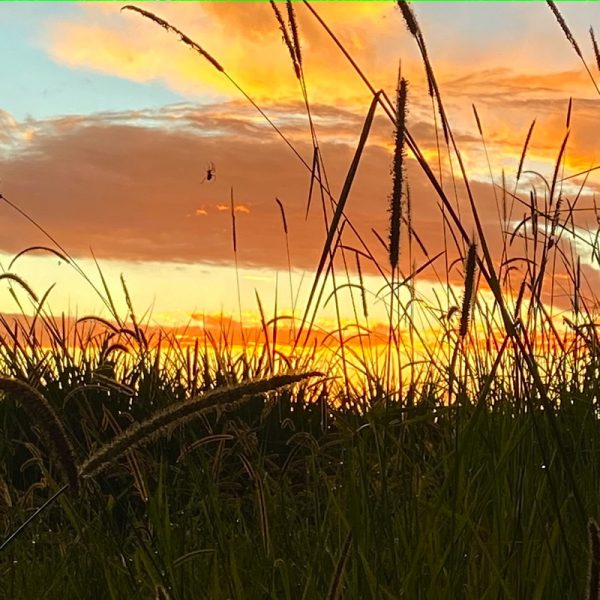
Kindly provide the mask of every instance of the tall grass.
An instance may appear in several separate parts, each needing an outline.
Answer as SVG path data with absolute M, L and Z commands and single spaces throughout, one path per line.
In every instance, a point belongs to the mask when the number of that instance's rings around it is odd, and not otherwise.
M 573 109 L 569 101 L 565 136 L 557 142 L 554 171 L 543 180 L 543 193 L 524 176 L 535 120 L 527 132 L 515 174 L 494 179 L 481 120 L 473 105 L 477 128 L 483 144 L 497 201 L 501 244 L 498 257 L 492 254 L 492 232 L 483 224 L 474 190 L 447 113 L 423 32 L 410 5 L 400 1 L 400 13 L 420 53 L 432 103 L 432 120 L 442 128 L 435 165 L 431 165 L 410 130 L 408 84 L 400 77 L 394 101 L 368 77 L 314 7 L 305 2 L 306 12 L 329 36 L 373 96 L 339 196 L 329 186 L 304 74 L 301 26 L 292 3 L 271 5 L 298 80 L 312 142 L 313 162 L 305 160 L 285 134 L 227 72 L 220 62 L 181 30 L 150 12 L 133 6 L 123 7 L 169 31 L 226 77 L 269 123 L 311 178 L 307 212 L 314 191 L 320 196 L 325 238 L 308 299 L 297 322 L 294 315 L 266 314 L 259 297 L 260 338 L 235 349 L 227 333 L 185 346 L 167 332 L 152 331 L 139 322 L 125 284 L 127 316 L 118 315 L 106 282 L 100 292 L 113 318 L 86 316 L 71 324 L 46 312 L 45 303 L 16 273 L 3 274 L 24 314 L 17 287 L 28 293 L 34 314 L 12 321 L 0 315 L 1 414 L 0 519 L 6 542 L 0 552 L 0 583 L 4 597 L 141 598 L 584 598 L 598 597 L 599 418 L 600 345 L 597 332 L 597 296 L 585 276 L 575 242 L 589 245 L 589 255 L 599 261 L 598 236 L 585 240 L 574 221 L 583 189 L 571 200 L 565 187 L 564 169 Z M 347 208 L 378 110 L 394 130 L 388 241 L 375 231 L 387 261 L 363 231 L 371 225 L 351 221 Z M 416 228 L 405 162 L 416 164 L 436 195 L 445 242 L 444 252 L 433 256 Z M 365 268 L 380 275 L 389 318 L 382 345 L 369 317 L 369 293 L 362 274 Z M 318 316 L 329 285 L 336 307 L 337 329 L 319 336 Z M 351 293 L 355 322 L 346 330 L 339 311 L 343 293 Z M 547 2 L 565 35 L 582 60 L 582 51 L 553 2 Z M 433 301 L 419 294 L 420 281 L 438 283 L 445 295 Z M 287 239 L 295 224 L 289 222 L 278 198 L 290 274 L 293 268 Z M 556 300 L 557 275 L 571 306 L 566 312 Z M 281 322 L 291 317 L 290 345 L 281 345 Z M 238 251 L 232 189 L 231 208 L 234 258 Z M 77 268 L 75 261 L 40 227 L 59 253 Z M 317 339 L 330 348 L 329 354 L 316 354 Z M 459 213 L 460 200 L 465 200 L 471 216 Z M 355 306 L 353 292 L 359 293 L 362 313 Z M 440 274 L 437 261 L 443 257 L 447 268 Z

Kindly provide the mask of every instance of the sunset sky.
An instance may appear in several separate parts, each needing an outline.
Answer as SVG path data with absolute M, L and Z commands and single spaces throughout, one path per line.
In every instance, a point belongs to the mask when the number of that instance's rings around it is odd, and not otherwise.
M 249 319 L 257 316 L 255 289 L 271 312 L 277 288 L 279 310 L 289 310 L 291 304 L 285 239 L 276 197 L 286 206 L 294 290 L 308 291 L 325 235 L 317 197 L 305 221 L 309 176 L 307 170 L 225 77 L 167 32 L 133 12 L 120 12 L 121 3 L 0 3 L 0 192 L 48 231 L 72 255 L 95 282 L 99 282 L 92 251 L 119 303 L 123 304 L 119 276 L 123 274 L 140 314 L 151 307 L 153 323 L 170 326 L 200 319 L 202 315 L 238 315 L 230 209 L 230 189 L 235 198 L 241 307 Z M 573 112 L 564 178 L 600 164 L 600 97 L 545 2 L 503 3 L 413 3 L 486 226 L 498 228 L 493 188 L 471 105 L 477 105 L 495 182 L 500 182 L 502 169 L 512 183 L 530 122 L 537 119 L 525 167 L 550 177 L 564 136 L 568 99 L 573 97 Z M 309 164 L 312 160 L 310 134 L 299 87 L 269 3 L 202 2 L 198 3 L 143 3 L 143 8 L 163 17 L 208 50 L 282 130 Z M 435 157 L 435 128 L 422 62 L 395 2 L 318 2 L 313 4 L 376 86 L 393 96 L 399 61 L 409 85 L 409 128 L 428 156 Z M 332 191 L 339 193 L 370 103 L 369 93 L 302 3 L 296 3 L 309 96 Z M 393 129 L 379 112 L 348 203 L 348 215 L 384 263 L 386 258 L 371 229 L 386 237 Z M 20 258 L 10 270 L 22 276 L 40 295 L 56 281 L 49 303 L 53 311 L 82 314 L 102 311 L 101 301 L 75 271 L 54 256 L 32 255 Z M 440 213 L 434 196 L 409 155 L 407 173 L 413 197 L 415 227 L 432 256 L 442 249 Z M 5 271 L 16 252 L 33 245 L 53 245 L 37 229 L 4 203 L 0 207 L 0 262 Z M 600 34 L 600 9 L 594 2 L 558 3 L 596 79 L 600 80 L 588 32 L 590 25 Z M 6 283 L 0 282 L 0 310 L 17 312 Z M 591 174 L 586 185 L 588 200 L 600 184 L 600 171 Z M 370 290 L 377 291 L 382 283 L 364 264 Z M 575 193 L 581 178 L 565 182 L 566 193 Z M 216 167 L 216 180 L 204 180 L 208 163 Z M 593 231 L 599 226 L 580 217 L 579 228 Z M 330 304 L 322 312 L 323 319 L 333 318 Z

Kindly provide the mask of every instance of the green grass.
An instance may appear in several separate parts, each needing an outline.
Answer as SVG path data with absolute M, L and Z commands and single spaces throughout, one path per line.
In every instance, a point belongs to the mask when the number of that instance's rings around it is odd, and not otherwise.
M 587 515 L 597 516 L 600 497 L 600 424 L 589 391 L 564 391 L 562 406 L 555 412 L 568 462 L 563 463 L 544 414 L 529 414 L 508 401 L 477 411 L 472 404 L 449 408 L 433 395 L 422 395 L 410 410 L 400 403 L 375 403 L 362 415 L 353 410 L 333 409 L 322 400 L 307 402 L 288 392 L 268 401 L 259 397 L 226 417 L 195 423 L 119 464 L 75 496 L 63 495 L 2 552 L 0 565 L 5 596 L 13 598 L 149 598 L 160 585 L 174 598 L 327 598 L 346 537 L 352 535 L 342 579 L 345 598 L 458 597 L 481 598 L 581 598 L 587 570 L 586 520 L 574 498 L 567 473 L 575 476 Z M 11 506 L 2 506 L 3 531 L 14 529 L 50 490 L 31 489 L 42 473 L 54 489 L 53 465 L 30 464 L 21 470 L 28 451 L 13 440 L 25 437 L 18 417 L 7 403 L 2 404 L 4 480 L 10 482 Z M 89 423 L 83 402 L 63 415 L 71 423 Z M 205 441 L 178 460 L 183 449 L 200 440 Z M 139 407 L 152 405 L 150 396 L 139 396 Z
M 450 156 L 457 165 L 474 235 L 467 233 L 467 222 L 425 158 L 397 106 L 410 106 L 410 88 L 400 82 L 396 104 L 372 85 L 331 30 L 327 31 L 374 95 L 339 198 L 334 197 L 325 181 L 318 137 L 311 118 L 298 29 L 291 5 L 276 12 L 310 120 L 314 159 L 309 166 L 277 126 L 269 122 L 310 173 L 311 188 L 321 194 L 325 242 L 302 320 L 291 327 L 297 343 L 285 357 L 275 349 L 277 314 L 268 322 L 259 299 L 263 337 L 253 352 L 237 353 L 226 343 L 185 348 L 166 335 L 152 334 L 137 319 L 126 288 L 127 316 L 119 316 L 103 278 L 101 293 L 113 320 L 86 318 L 72 326 L 47 314 L 44 304 L 16 273 L 2 274 L 23 313 L 19 293 L 28 293 L 35 313 L 16 324 L 0 316 L 0 390 L 0 528 L 6 544 L 0 552 L 0 598 L 334 599 L 451 598 L 597 599 L 597 590 L 587 590 L 589 558 L 588 521 L 600 518 L 600 342 L 597 332 L 597 299 L 568 238 L 575 233 L 573 213 L 579 197 L 570 199 L 559 178 L 568 138 L 557 141 L 558 159 L 543 198 L 519 182 L 531 129 L 514 180 L 502 185 L 501 256 L 493 256 L 441 96 L 422 33 L 409 6 L 401 2 L 402 14 L 423 58 L 438 136 L 440 166 Z M 389 266 L 378 260 L 345 210 L 377 110 L 396 128 Z M 389 330 L 385 357 L 376 364 L 367 347 L 344 336 L 340 309 L 342 288 L 357 289 L 366 308 L 366 290 L 350 266 L 357 258 L 380 275 L 388 296 Z M 404 164 L 408 159 L 418 164 L 441 204 L 446 275 L 442 276 L 414 229 Z M 330 364 L 313 360 L 308 348 L 328 285 L 339 317 Z M 265 114 L 209 53 L 161 18 L 133 8 L 186 43 L 217 69 L 268 119 Z M 446 287 L 446 297 L 431 305 L 417 295 L 414 281 L 421 273 Z M 54 247 L 47 248 L 78 269 L 76 260 L 40 227 Z M 111 461 L 101 473 L 89 468 L 88 459 L 106 452 Z M 316 368 L 338 378 L 315 374 L 292 382 L 286 375 L 308 373 Z M 555 278 L 572 309 L 555 303 Z M 598 236 L 589 242 L 593 262 L 600 257 Z M 506 216 L 514 210 L 526 214 L 518 226 Z M 365 307 L 355 326 L 369 332 Z M 571 35 L 553 3 L 551 7 L 567 37 Z M 433 331 L 440 333 L 433 343 L 419 345 Z M 409 255 L 410 272 L 400 271 L 404 255 Z M 288 227 L 283 204 L 279 203 L 287 242 Z M 454 266 L 464 282 L 461 301 Z M 35 514 L 55 492 L 58 497 Z

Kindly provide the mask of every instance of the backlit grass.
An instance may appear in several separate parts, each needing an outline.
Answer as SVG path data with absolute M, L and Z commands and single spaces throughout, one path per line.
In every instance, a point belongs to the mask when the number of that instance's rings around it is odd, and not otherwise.
M 274 5 L 275 25 L 282 31 L 310 124 L 314 160 L 308 162 L 213 56 L 173 25 L 146 10 L 124 7 L 175 35 L 222 74 L 253 104 L 309 173 L 313 201 L 322 207 L 324 243 L 307 300 L 296 316 L 267 313 L 257 296 L 260 324 L 254 339 L 209 338 L 188 343 L 141 324 L 123 281 L 128 314 L 119 315 L 104 279 L 98 290 L 113 318 L 86 317 L 77 321 L 48 315 L 44 301 L 14 272 L 2 274 L 24 316 L 15 322 L 1 316 L 0 520 L 4 543 L 0 552 L 0 596 L 8 598 L 251 598 L 302 599 L 325 598 L 598 598 L 600 475 L 600 421 L 598 417 L 600 354 L 593 277 L 600 264 L 597 231 L 583 231 L 574 221 L 589 172 L 580 173 L 580 191 L 563 182 L 572 106 L 568 104 L 564 138 L 557 140 L 555 168 L 551 174 L 535 174 L 543 183 L 524 177 L 530 129 L 516 171 L 497 185 L 498 232 L 482 221 L 475 192 L 446 112 L 424 36 L 409 4 L 399 1 L 400 13 L 423 58 L 439 150 L 431 162 L 410 132 L 411 86 L 400 76 L 395 101 L 371 83 L 312 5 L 303 4 L 350 62 L 373 96 L 340 194 L 329 189 L 303 68 L 302 37 L 292 4 Z M 383 115 L 394 129 L 388 235 L 365 236 L 370 224 L 351 222 L 345 210 L 376 115 Z M 444 252 L 430 255 L 414 224 L 406 162 L 417 165 L 439 203 Z M 379 275 L 387 314 L 384 345 L 370 324 L 362 267 Z M 337 323 L 331 332 L 318 331 L 318 312 L 326 302 L 334 302 Z M 554 3 L 548 2 L 560 26 L 584 64 L 582 53 Z M 51 251 L 78 269 L 77 261 L 54 239 Z M 355 320 L 350 323 L 340 309 L 349 289 Z M 231 192 L 232 246 L 238 266 L 234 197 Z M 449 180 L 456 184 L 469 214 L 461 214 Z M 435 298 L 419 294 L 418 280 L 431 284 Z M 283 204 L 278 200 L 286 242 L 289 228 Z M 485 145 L 482 123 L 474 106 L 477 129 Z M 502 239 L 498 257 L 490 240 Z M 25 293 L 34 313 L 22 302 Z

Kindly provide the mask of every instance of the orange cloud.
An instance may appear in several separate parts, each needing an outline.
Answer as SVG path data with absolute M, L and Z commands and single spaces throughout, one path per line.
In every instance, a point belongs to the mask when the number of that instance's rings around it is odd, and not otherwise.
M 138 81 L 160 80 L 179 92 L 192 96 L 213 95 L 239 97 L 230 82 L 199 56 L 180 43 L 176 36 L 167 34 L 153 23 L 134 13 L 119 13 L 118 8 L 88 6 L 80 20 L 53 24 L 49 38 L 49 51 L 54 59 L 71 66 L 88 68 Z M 253 96 L 261 100 L 298 98 L 299 90 L 287 50 L 283 44 L 271 7 L 263 2 L 240 5 L 210 2 L 191 6 L 182 5 L 175 7 L 162 4 L 148 7 L 182 30 L 215 57 L 233 78 Z M 362 101 L 368 96 L 342 57 L 331 46 L 323 32 L 299 5 L 297 9 L 306 53 L 306 69 L 314 97 L 334 99 L 357 98 Z M 350 50 L 375 56 L 377 47 L 368 34 L 374 19 L 393 13 L 393 6 L 386 4 L 363 5 L 355 4 L 350 11 L 345 7 L 320 7 L 328 16 L 334 15 L 342 36 Z M 394 25 L 390 18 L 386 34 L 392 38 Z M 387 74 L 393 78 L 394 67 L 391 63 Z M 318 54 L 311 52 L 311 48 L 319 48 Z
M 545 6 L 471 6 L 468 11 L 457 5 L 432 7 L 420 5 L 414 7 L 422 26 L 441 88 L 454 97 L 469 97 L 470 102 L 494 98 L 537 98 L 564 92 L 591 97 L 594 91 Z M 51 24 L 47 48 L 54 59 L 70 66 L 88 68 L 138 81 L 158 80 L 191 97 L 240 97 L 229 82 L 203 59 L 153 23 L 132 12 L 119 12 L 118 6 L 98 4 L 82 6 L 79 18 Z M 299 87 L 271 7 L 266 2 L 244 3 L 204 2 L 192 5 L 159 3 L 144 5 L 182 30 L 216 58 L 233 78 L 259 101 L 271 103 L 300 98 Z M 402 59 L 402 73 L 412 84 L 423 107 L 428 106 L 423 66 L 414 41 L 408 33 L 395 2 L 316 3 L 316 9 L 370 78 L 376 88 L 383 87 L 391 93 L 395 84 L 398 59 Z M 297 3 L 296 7 L 309 96 L 322 102 L 363 106 L 368 97 L 363 85 L 324 31 L 304 5 Z
M 236 119 L 231 106 L 224 117 L 210 108 L 179 107 L 153 113 L 151 127 L 128 123 L 125 114 L 95 116 L 65 125 L 64 119 L 35 124 L 37 133 L 26 154 L 14 154 L 3 162 L 3 194 L 20 205 L 76 256 L 88 256 L 90 246 L 98 257 L 123 260 L 231 264 L 233 260 L 229 198 L 232 186 L 241 188 L 245 202 L 235 205 L 245 217 L 237 222 L 238 264 L 287 271 L 286 241 L 276 196 L 285 204 L 292 267 L 314 271 L 326 235 L 319 198 L 315 195 L 307 222 L 305 218 L 309 175 L 276 137 L 264 136 L 259 145 L 244 119 Z M 378 122 L 372 144 L 367 144 L 345 211 L 380 265 L 387 271 L 388 257 L 372 230 L 387 240 L 391 153 L 383 144 L 387 127 Z M 450 265 L 458 253 L 449 235 L 445 245 L 439 200 L 413 160 L 408 159 L 406 175 L 412 198 L 412 223 L 420 241 L 412 240 L 412 253 L 407 252 L 408 236 L 403 231 L 401 264 L 404 274 L 446 249 Z M 474 180 L 471 187 L 493 257 L 500 258 L 503 243 L 497 205 L 504 197 L 486 182 Z M 3 206 L 0 217 L 3 228 L 2 249 L 11 252 L 46 242 L 39 232 Z M 324 137 L 322 150 L 332 191 L 340 189 L 353 155 L 352 146 L 336 143 L 334 135 Z M 528 213 L 528 191 L 531 183 L 539 188 L 538 208 L 544 209 L 542 180 L 525 173 L 521 182 L 522 200 L 503 199 L 512 206 L 512 227 Z M 589 211 L 574 213 L 574 224 L 583 229 L 594 229 L 591 192 L 581 196 L 578 207 Z M 357 130 L 357 119 L 344 111 L 325 113 L 348 138 Z M 457 205 L 468 234 L 475 230 L 464 186 L 457 182 Z M 205 160 L 217 163 L 220 177 L 208 186 L 201 184 Z M 443 257 L 422 273 L 424 279 L 446 278 Z M 362 250 L 361 243 L 346 226 L 345 246 Z M 450 281 L 462 282 L 461 264 L 456 262 L 450 273 Z M 431 145 L 431 130 L 415 124 L 415 131 Z M 189 131 L 225 130 L 227 135 L 191 135 Z M 361 265 L 366 275 L 377 272 L 372 262 L 364 258 Z M 571 202 L 577 190 L 564 184 L 565 197 Z M 511 249 L 516 255 L 523 250 L 523 242 L 516 238 Z M 354 271 L 355 258 L 352 250 L 347 250 L 346 261 Z M 445 173 L 445 188 L 455 203 L 450 180 Z M 469 150 L 473 140 L 467 135 L 458 141 Z M 309 145 L 297 143 L 301 152 L 310 156 Z M 557 117 L 557 137 L 565 128 Z M 592 283 L 599 273 L 589 268 Z M 573 127 L 580 111 L 578 107 L 573 114 Z M 553 166 L 542 172 L 551 177 Z M 421 251 L 419 243 L 427 249 L 427 256 Z M 337 267 L 343 268 L 339 253 Z M 191 220 L 188 215 L 202 216 Z M 64 165 L 69 164 L 68 177 Z
M 547 42 L 549 38 L 559 40 L 561 33 L 544 6 L 479 6 L 468 9 L 452 6 L 453 21 L 444 20 L 424 4 L 414 7 L 423 27 L 446 106 L 471 175 L 481 179 L 489 178 L 486 160 L 471 109 L 473 102 L 479 110 L 494 171 L 517 168 L 527 127 L 535 117 L 539 121 L 527 155 L 531 169 L 551 169 L 562 132 L 562 122 L 568 97 L 576 97 L 571 150 L 567 156 L 566 170 L 574 172 L 589 168 L 593 146 L 593 110 L 581 106 L 592 101 L 594 90 L 583 69 L 564 45 Z M 151 22 L 134 13 L 120 13 L 115 6 L 93 5 L 83 7 L 80 19 L 52 24 L 48 50 L 55 59 L 72 66 L 89 68 L 139 81 L 158 80 L 191 97 L 241 98 L 228 81 L 202 58 Z M 307 141 L 308 122 L 298 99 L 301 94 L 269 3 L 237 3 L 206 2 L 195 6 L 158 4 L 147 7 L 174 24 L 212 53 L 247 91 L 262 104 L 290 139 Z M 415 135 L 425 155 L 437 162 L 437 143 L 422 62 L 395 3 L 319 3 L 315 7 L 372 80 L 392 93 L 396 78 L 397 57 L 402 57 L 402 74 L 409 79 L 409 127 L 420 126 L 425 136 Z M 309 97 L 323 108 L 352 111 L 359 129 L 370 98 L 361 82 L 304 5 L 295 5 L 303 47 Z M 315 109 L 319 136 L 334 135 L 339 143 L 355 144 L 357 131 L 336 127 L 336 120 L 319 119 Z M 391 148 L 390 126 L 383 131 L 375 129 L 370 140 Z M 246 125 L 264 131 L 259 116 L 247 114 Z M 489 26 L 490 14 L 498 21 L 492 31 Z M 479 61 L 471 60 L 475 51 Z M 240 111 L 231 118 L 240 119 Z
M 235 203 L 234 206 L 234 212 L 246 213 L 246 214 L 250 213 L 250 208 L 243 204 L 239 204 Z M 231 211 L 231 205 L 225 204 L 218 204 L 214 207 L 218 210 L 216 211 L 222 212 Z

